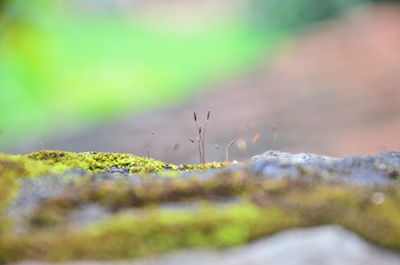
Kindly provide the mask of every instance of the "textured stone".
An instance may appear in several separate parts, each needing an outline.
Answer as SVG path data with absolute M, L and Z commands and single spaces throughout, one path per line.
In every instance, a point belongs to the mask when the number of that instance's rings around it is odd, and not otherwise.
M 152 258 L 145 260 L 118 262 L 114 261 L 102 262 L 78 262 L 62 263 L 62 265 L 183 265 L 218 265 L 222 264 L 227 265 L 337 265 L 396 265 L 400 264 L 400 254 L 392 253 L 374 247 L 351 232 L 337 226 L 326 226 L 317 228 L 297 229 L 283 232 L 271 237 L 250 244 L 242 247 L 227 250 L 215 251 L 204 251 L 187 250 Z M 22 262 L 17 265 L 50 265 L 48 263 Z
M 356 185 L 375 185 L 393 183 L 399 183 L 395 180 L 400 176 L 400 152 L 385 152 L 374 155 L 352 156 L 341 158 L 335 158 L 319 155 L 307 153 L 293 154 L 277 151 L 268 151 L 264 153 L 253 157 L 251 167 L 256 174 L 262 174 L 272 178 L 297 178 L 304 175 L 305 172 L 312 175 L 318 175 L 335 180 L 344 180 Z

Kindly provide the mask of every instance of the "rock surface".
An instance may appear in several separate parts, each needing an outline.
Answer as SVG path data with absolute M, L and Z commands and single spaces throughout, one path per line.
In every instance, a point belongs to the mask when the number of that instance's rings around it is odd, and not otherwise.
M 305 172 L 313 172 L 320 175 L 325 176 L 331 179 L 338 179 L 350 182 L 357 185 L 373 185 L 393 183 L 400 174 L 400 152 L 385 152 L 375 155 L 352 156 L 341 158 L 336 158 L 308 153 L 293 154 L 272 150 L 253 157 L 252 160 L 254 161 L 251 165 L 252 169 L 258 174 L 262 174 L 276 177 L 297 178 Z
M 270 162 L 288 163 L 287 164 L 293 163 L 293 164 L 322 163 L 331 162 L 338 159 L 332 157 L 313 154 L 311 153 L 306 153 L 294 154 L 283 152 L 272 150 L 271 150 L 259 155 L 257 155 L 252 158 L 252 160 L 264 160 Z
M 398 265 L 400 262 L 400 254 L 391 253 L 375 247 L 363 240 L 353 233 L 337 226 L 324 226 L 316 228 L 297 229 L 279 233 L 266 239 L 260 240 L 242 247 L 226 250 L 217 251 L 197 250 L 188 250 L 149 259 L 136 261 L 106 262 L 80 262 L 60 263 L 60 265 L 184 265 L 260 265 L 366 265 Z M 48 263 L 22 262 L 17 265 L 50 265 Z
M 338 180 L 347 182 L 356 185 L 384 185 L 389 184 L 398 185 L 397 177 L 400 176 L 400 152 L 386 152 L 375 155 L 361 156 L 353 156 L 342 158 L 336 158 L 309 153 L 291 154 L 274 150 L 270 150 L 260 155 L 254 156 L 250 164 L 232 165 L 224 169 L 225 172 L 239 172 L 243 170 L 248 170 L 258 175 L 265 176 L 269 179 L 280 179 L 285 178 L 295 180 L 305 175 L 312 176 L 320 176 L 332 181 Z M 141 177 L 129 174 L 129 170 L 113 168 L 108 172 L 98 173 L 92 176 L 80 170 L 74 170 L 63 174 L 45 178 L 30 179 L 22 180 L 19 195 L 9 206 L 9 214 L 17 223 L 22 221 L 31 214 L 39 206 L 42 201 L 59 196 L 71 185 L 78 183 L 85 177 L 90 177 L 92 183 L 104 183 L 112 181 L 134 184 L 147 183 Z M 88 203 L 75 210 L 71 215 L 70 222 L 76 225 L 82 225 L 97 221 L 110 215 L 107 210 L 96 204 Z M 196 173 L 196 177 L 203 180 L 208 180 L 218 177 L 221 171 L 215 169 Z M 180 179 L 190 178 L 194 173 L 187 172 L 180 174 Z M 17 228 L 22 229 L 23 223 Z
M 276 151 L 269 151 L 255 157 L 250 161 L 238 163 L 213 163 L 202 165 L 175 165 L 125 154 L 97 153 L 91 152 L 79 154 L 57 151 L 43 151 L 23 156 L 0 155 L 0 188 L 8 193 L 6 208 L 0 208 L 0 263 L 13 263 L 23 260 L 68 260 L 72 262 L 82 260 L 113 260 L 108 263 L 97 262 L 92 264 L 143 264 L 147 265 L 170 264 L 255 264 L 363 264 L 367 258 L 368 264 L 395 264 L 400 261 L 396 253 L 400 249 L 400 152 L 386 152 L 373 155 L 336 158 L 305 153 L 293 154 Z M 13 177 L 17 178 L 13 185 L 4 181 Z M 120 259 L 131 260 L 127 263 L 113 262 Z M 335 225 L 322 228 L 317 228 L 328 224 Z M 303 227 L 318 227 L 312 230 Z

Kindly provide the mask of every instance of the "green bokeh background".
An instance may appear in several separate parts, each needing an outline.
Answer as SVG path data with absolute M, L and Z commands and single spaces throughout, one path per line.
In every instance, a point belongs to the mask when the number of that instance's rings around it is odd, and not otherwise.
M 32 3 L 28 15 L 11 22 L 3 35 L 0 46 L 0 85 L 1 91 L 0 104 L 1 108 L 0 125 L 2 132 L 1 142 L 11 141 L 19 136 L 32 137 L 50 131 L 55 127 L 63 126 L 67 129 L 90 125 L 102 120 L 111 118 L 128 111 L 132 112 L 178 101 L 195 93 L 197 89 L 204 87 L 210 82 L 243 69 L 244 65 L 254 63 L 263 47 L 264 40 L 240 21 L 222 21 L 196 31 L 174 31 L 161 23 L 145 21 L 143 18 L 129 19 L 114 14 L 90 15 L 80 15 L 62 14 L 55 8 L 37 11 Z
M 317 0 L 249 0 L 249 8 L 244 15 L 216 21 L 192 30 L 177 30 L 181 26 L 139 16 L 133 17 L 113 12 L 105 13 L 75 13 L 64 10 L 59 0 L 0 1 L 0 148 L 11 145 L 23 139 L 34 139 L 62 130 L 71 131 L 113 118 L 125 113 L 132 113 L 181 101 L 208 87 L 212 82 L 233 77 L 265 60 L 280 43 L 308 24 L 334 16 L 350 7 L 372 1 L 364 0 L 327 0 L 322 2 Z

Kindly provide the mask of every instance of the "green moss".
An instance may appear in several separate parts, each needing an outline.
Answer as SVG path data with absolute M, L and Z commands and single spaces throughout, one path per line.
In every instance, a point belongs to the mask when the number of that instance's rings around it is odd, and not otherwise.
M 384 200 L 377 202 L 373 199 L 378 190 L 337 184 L 333 185 L 319 184 L 314 183 L 306 186 L 300 184 L 300 188 L 294 188 L 294 183 L 286 182 L 287 187 L 285 194 L 277 194 L 265 193 L 252 198 L 260 205 L 280 205 L 284 204 L 284 208 L 291 209 L 299 214 L 302 220 L 306 225 L 311 226 L 329 224 L 338 224 L 356 232 L 365 238 L 381 246 L 392 249 L 400 250 L 400 193 L 398 189 L 389 186 L 381 189 L 378 193 L 382 195 Z
M 146 215 L 139 217 L 131 213 L 121 214 L 110 220 L 92 226 L 88 231 L 89 234 L 97 238 L 112 238 L 118 235 L 124 235 L 129 240 L 135 239 L 140 246 L 128 249 L 128 253 L 120 253 L 122 256 L 129 257 L 139 256 L 163 252 L 184 247 L 227 247 L 245 243 L 253 239 L 299 224 L 299 220 L 295 214 L 288 214 L 284 211 L 276 208 L 267 209 L 263 209 L 252 204 L 243 202 L 237 205 L 226 206 L 204 205 L 200 206 L 195 213 L 191 212 L 166 210 L 150 210 Z M 131 229 L 136 227 L 141 229 Z M 138 248 L 142 250 L 137 251 Z
M 107 171 L 113 167 L 128 168 L 136 174 L 164 175 L 168 178 L 147 178 L 145 182 L 135 185 L 122 179 L 98 182 L 92 182 L 89 176 L 81 182 L 73 184 L 59 196 L 42 201 L 29 220 L 31 225 L 27 234 L 21 237 L 4 228 L 11 224 L 0 218 L 0 249 L 0 263 L 12 262 L 24 259 L 51 260 L 91 259 L 115 259 L 132 258 L 167 252 L 178 249 L 200 247 L 213 248 L 239 245 L 288 228 L 334 224 L 338 224 L 354 231 L 374 243 L 386 248 L 400 250 L 400 191 L 397 186 L 373 187 L 358 187 L 338 182 L 331 183 L 317 176 L 304 172 L 304 176 L 296 180 L 274 180 L 254 175 L 245 170 L 220 172 L 216 177 L 203 179 L 198 177 L 194 171 L 223 166 L 227 164 L 214 164 L 177 166 L 131 155 L 100 153 L 83 153 L 79 154 L 54 151 L 44 151 L 24 156 L 5 156 L 0 162 L 1 181 L 17 182 L 20 177 L 67 170 L 78 167 L 90 172 Z M 71 213 L 85 204 L 96 204 L 104 207 L 114 214 L 110 219 L 93 224 L 85 228 L 72 227 L 68 222 Z M 182 170 L 193 170 L 193 176 L 186 178 L 173 178 Z M 0 188 L 15 189 L 4 182 Z M 179 206 L 174 209 L 163 206 L 172 204 Z
M 0 211 L 5 207 L 15 194 L 19 185 L 19 179 L 26 177 L 34 177 L 43 174 L 55 173 L 59 171 L 54 169 L 50 166 L 43 163 L 39 161 L 34 161 L 30 159 L 23 156 L 13 156 L 0 153 Z
M 227 165 L 227 163 L 211 163 L 203 165 L 185 165 L 179 166 L 147 158 L 138 157 L 130 154 L 98 153 L 94 152 L 77 153 L 57 151 L 41 151 L 25 155 L 14 155 L 0 154 L 0 209 L 5 206 L 16 192 L 20 178 L 29 177 L 46 176 L 52 174 L 59 174 L 74 169 L 82 169 L 89 173 L 94 173 L 104 171 L 109 171 L 113 168 L 128 168 L 132 174 L 146 175 L 156 173 L 161 176 L 172 177 L 178 176 L 181 171 L 193 170 L 202 171 L 211 168 L 219 168 Z
M 155 172 L 160 171 L 168 167 L 168 168 L 177 169 L 175 165 L 165 163 L 151 159 L 139 157 L 133 155 L 127 154 L 99 153 L 94 152 L 76 153 L 57 151 L 41 151 L 27 155 L 28 158 L 37 161 L 42 161 L 46 164 L 59 168 L 63 168 L 65 170 L 79 168 L 91 173 L 103 171 L 107 171 L 114 167 L 121 168 L 130 168 L 131 171 L 135 173 L 140 172 Z
M 44 162 L 33 160 L 26 156 L 18 155 L 9 155 L 0 153 L 0 177 L 3 178 L 11 178 L 9 179 L 24 177 L 33 177 L 38 176 L 44 174 L 55 173 L 59 173 L 60 171 L 54 168 L 48 164 Z
M 256 179 L 240 171 L 235 173 L 228 173 L 220 174 L 218 178 L 213 178 L 202 180 L 195 176 L 183 179 L 161 179 L 153 180 L 140 184 L 133 184 L 122 181 L 109 181 L 72 186 L 61 195 L 45 201 L 31 217 L 31 222 L 38 226 L 56 223 L 61 223 L 68 212 L 82 205 L 89 203 L 95 203 L 105 207 L 112 211 L 117 211 L 121 209 L 133 207 L 144 207 L 167 202 L 186 202 L 211 199 L 212 200 L 223 199 L 251 193 L 252 189 L 256 187 L 257 183 Z
M 140 157 L 129 154 L 107 153 L 88 152 L 82 153 L 76 153 L 57 151 L 42 151 L 38 152 L 35 152 L 25 156 L 35 161 L 41 161 L 48 165 L 61 169 L 66 170 L 77 168 L 82 169 L 90 173 L 105 171 L 107 171 L 114 167 L 119 168 L 129 168 L 131 173 L 140 173 L 144 174 L 149 173 L 157 173 L 165 171 L 199 170 L 200 171 L 212 168 L 218 168 L 226 166 L 228 163 L 208 163 L 204 165 L 187 165 L 177 166 L 173 164 L 163 162 L 147 158 Z
M 183 165 L 179 166 L 147 158 L 140 157 L 129 154 L 107 153 L 87 152 L 81 153 L 77 153 L 58 151 L 41 151 L 23 155 L 14 155 L 0 154 L 0 177 L 7 176 L 7 178 L 22 177 L 33 177 L 41 175 L 47 175 L 53 173 L 61 173 L 73 169 L 82 169 L 89 173 L 108 171 L 113 168 L 129 168 L 131 173 L 139 174 L 156 173 L 162 173 L 167 176 L 175 175 L 174 172 L 189 170 L 203 171 L 212 168 L 220 168 L 228 165 L 230 163 L 209 163 L 202 165 Z
M 9 222 L 4 215 L 4 209 L 17 193 L 21 178 L 34 178 L 40 176 L 44 177 L 53 174 L 59 174 L 74 169 L 82 169 L 89 173 L 94 173 L 104 171 L 109 171 L 113 168 L 127 168 L 133 174 L 147 175 L 157 173 L 162 176 L 173 177 L 178 176 L 181 171 L 194 170 L 201 171 L 210 168 L 224 167 L 227 163 L 212 163 L 204 165 L 188 165 L 178 166 L 151 159 L 139 157 L 129 154 L 98 153 L 94 152 L 77 153 L 57 151 L 41 151 L 25 155 L 14 155 L 0 154 L 0 232 L 5 231 L 9 228 Z M 58 224 L 62 222 L 62 218 L 60 208 L 57 210 L 46 210 L 45 213 L 36 215 L 33 222 L 41 226 L 46 226 Z M 126 198 L 121 197 L 118 198 L 122 201 Z
M 339 224 L 352 230 L 378 245 L 397 250 L 400 250 L 400 195 L 397 189 L 388 187 L 377 190 L 318 182 L 281 180 L 257 182 L 252 176 L 243 175 L 240 182 L 238 177 L 232 177 L 232 183 L 243 183 L 244 189 L 240 192 L 231 190 L 226 196 L 239 196 L 240 200 L 227 205 L 215 203 L 215 195 L 205 193 L 200 197 L 191 197 L 194 203 L 192 209 L 170 210 L 160 207 L 155 197 L 141 198 L 153 202 L 137 205 L 143 208 L 114 215 L 111 219 L 94 224 L 84 230 L 73 230 L 59 220 L 67 217 L 71 206 L 65 197 L 62 204 L 50 204 L 40 210 L 59 222 L 55 225 L 47 220 L 47 229 L 39 230 L 28 237 L 19 238 L 9 235 L 5 238 L 13 244 L 0 247 L 0 253 L 20 251 L 23 258 L 35 258 L 28 253 L 41 253 L 39 259 L 59 260 L 80 259 L 102 259 L 131 258 L 160 253 L 182 248 L 203 247 L 226 247 L 243 244 L 252 240 L 292 227 L 314 226 L 328 224 Z M 102 193 L 104 198 L 118 197 L 120 201 L 129 201 L 133 199 L 113 193 L 118 190 L 113 187 Z M 181 180 L 178 185 L 193 191 L 190 186 L 203 187 L 190 180 Z M 156 190 L 170 190 L 173 185 L 164 183 L 164 186 L 152 187 Z M 378 192 L 385 195 L 382 201 L 374 201 L 373 196 Z M 126 202 L 121 204 L 119 210 L 133 206 Z M 165 201 L 173 201 L 183 194 L 173 196 Z M 61 215 L 50 216 L 61 209 L 65 209 Z M 223 179 L 226 183 L 227 175 L 213 181 L 217 183 Z M 208 183 L 205 187 L 215 187 L 215 184 Z M 65 230 L 60 237 L 60 229 Z M 155 193 L 164 198 L 162 193 Z M 191 199 L 185 195 L 186 201 Z
M 226 247 L 242 244 L 254 239 L 291 227 L 295 227 L 300 224 L 297 215 L 277 208 L 264 209 L 245 202 L 238 205 L 226 206 L 218 206 L 207 204 L 199 206 L 195 212 L 178 211 L 149 208 L 142 215 L 128 212 L 119 214 L 109 220 L 95 224 L 84 231 L 74 230 L 64 230 L 62 234 L 58 229 L 53 230 L 54 235 L 50 236 L 45 232 L 33 234 L 30 238 L 9 237 L 7 246 L 0 245 L 0 254 L 9 251 L 13 253 L 20 252 L 19 258 L 31 259 L 38 258 L 37 253 L 41 254 L 40 259 L 51 260 L 96 259 L 132 258 L 165 252 L 185 247 L 205 247 L 209 248 Z M 11 260 L 3 259 L 3 263 L 13 261 L 9 254 L 2 256 Z

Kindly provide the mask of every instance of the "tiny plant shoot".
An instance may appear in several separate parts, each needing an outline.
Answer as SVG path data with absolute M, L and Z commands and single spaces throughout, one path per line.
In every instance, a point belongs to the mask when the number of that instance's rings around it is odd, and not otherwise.
M 226 155 L 226 161 L 229 161 L 229 151 L 231 147 L 231 146 L 237 141 L 233 140 L 231 141 L 227 144 L 227 145 L 225 149 Z
M 195 140 L 189 138 L 188 140 L 194 144 L 198 143 L 197 144 L 197 146 L 199 154 L 199 159 L 201 164 L 205 164 L 206 163 L 205 146 L 205 141 L 207 126 L 207 124 L 210 118 L 211 111 L 208 111 L 205 123 L 201 126 L 200 124 L 199 126 L 197 114 L 195 111 L 193 114 L 194 121 L 196 126 L 197 133 L 198 135 Z
M 152 138 L 155 134 L 155 132 L 154 131 L 150 131 L 147 138 L 146 148 L 146 152 L 147 158 L 150 158 L 150 148 L 151 146 Z
M 233 144 L 235 144 L 236 141 L 235 140 L 231 140 L 225 147 L 225 161 L 228 162 L 229 160 L 229 154 L 230 148 L 231 148 Z M 217 150 L 221 152 L 221 157 L 223 161 L 223 157 L 221 148 L 218 144 L 214 144 L 214 148 Z

